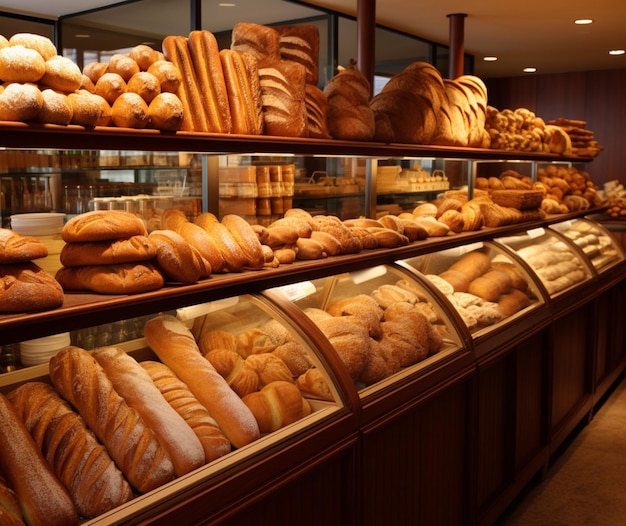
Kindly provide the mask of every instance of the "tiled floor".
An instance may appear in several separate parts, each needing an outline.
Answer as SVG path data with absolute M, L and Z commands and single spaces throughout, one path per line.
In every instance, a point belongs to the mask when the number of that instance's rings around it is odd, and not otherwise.
M 501 526 L 617 526 L 626 524 L 626 379 L 622 379 L 603 405 L 598 409 L 590 423 L 582 429 L 565 450 L 553 462 L 544 479 L 531 485 L 497 523 Z

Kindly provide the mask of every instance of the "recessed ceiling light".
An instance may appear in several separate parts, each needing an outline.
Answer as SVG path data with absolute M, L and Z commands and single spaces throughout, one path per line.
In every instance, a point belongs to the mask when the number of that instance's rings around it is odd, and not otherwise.
M 483 59 L 484 61 L 489 62 L 497 61 L 498 60 L 496 56 L 485 56 Z
M 582 25 L 587 25 L 593 23 L 593 20 L 591 19 L 578 19 L 574 21 L 575 24 Z
M 527 73 L 532 73 L 536 72 L 536 68 L 534 67 L 527 67 L 522 70 Z
M 615 50 L 610 50 L 609 53 L 611 55 L 624 55 L 626 52 L 624 49 L 613 49 Z
M 225 3 L 223 2 L 218 4 L 219 7 L 234 7 L 237 5 L 234 3 Z
M 75 38 L 90 38 L 90 35 L 88 34 L 75 34 Z

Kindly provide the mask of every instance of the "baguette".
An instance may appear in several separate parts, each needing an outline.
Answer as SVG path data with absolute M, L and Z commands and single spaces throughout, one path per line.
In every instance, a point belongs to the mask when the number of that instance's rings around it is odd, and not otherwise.
M 171 315 L 162 315 L 149 320 L 144 327 L 144 334 L 148 343 L 163 363 L 169 366 L 180 379 L 187 384 L 193 393 L 208 410 L 234 446 L 240 448 L 259 438 L 260 434 L 257 422 L 251 412 L 210 363 L 201 355 L 193 335 L 184 324 Z
M 184 382 L 178 378 L 172 370 L 164 364 L 156 361 L 143 361 L 139 363 L 150 376 L 153 382 L 167 401 L 187 423 L 194 432 L 200 441 L 204 450 L 206 462 L 210 462 L 225 455 L 231 451 L 231 444 L 208 411 L 199 401 Z
M 87 427 L 82 417 L 73 411 L 50 384 L 32 381 L 23 384 L 9 393 L 7 397 L 13 405 L 18 415 L 25 424 L 35 442 L 59 479 L 68 490 L 81 517 L 93 518 L 130 500 L 133 496 L 131 488 L 121 472 L 114 463 L 106 449 L 97 440 L 94 434 Z
M 252 227 L 246 220 L 239 216 L 234 214 L 225 214 L 222 219 L 222 223 L 229 231 L 243 251 L 247 259 L 247 266 L 250 268 L 261 268 L 264 263 L 264 256 L 262 246 L 257 236 Z
M 214 240 L 205 229 L 195 223 L 185 222 L 180 225 L 176 231 L 187 242 L 199 252 L 201 256 L 210 263 L 211 271 L 217 273 L 225 272 L 226 266 L 226 261 L 219 247 Z
M 194 65 L 198 83 L 208 120 L 207 127 L 209 132 L 224 133 L 230 133 L 232 128 L 231 113 L 222 64 L 220 59 L 217 41 L 214 35 L 206 30 L 197 30 L 190 32 L 188 40 L 188 48 Z
M 234 272 L 241 272 L 247 265 L 247 258 L 242 249 L 230 232 L 229 229 L 220 222 L 212 222 L 205 229 L 218 248 L 224 259 L 225 263 L 225 269 Z
M 104 370 L 106 374 L 111 381 L 115 390 L 121 395 L 129 406 L 137 411 L 143 421 L 155 434 L 160 443 L 165 447 L 172 461 L 176 476 L 181 476 L 203 465 L 205 461 L 204 451 L 198 438 L 180 415 L 165 400 L 146 371 L 141 367 L 137 361 L 120 348 L 111 346 L 98 348 L 91 353 Z
M 78 513 L 68 492 L 56 477 L 26 428 L 6 396 L 0 393 L 0 452 L 0 469 L 6 476 L 18 499 L 25 521 L 30 526 L 70 526 L 79 524 Z
M 107 450 L 133 487 L 143 493 L 152 490 L 174 479 L 174 469 L 167 451 L 161 446 L 153 432 L 144 424 L 136 410 L 130 407 L 114 388 L 111 382 L 100 365 L 87 351 L 75 346 L 67 346 L 50 359 L 50 376 L 54 386 L 67 401 L 74 406 Z

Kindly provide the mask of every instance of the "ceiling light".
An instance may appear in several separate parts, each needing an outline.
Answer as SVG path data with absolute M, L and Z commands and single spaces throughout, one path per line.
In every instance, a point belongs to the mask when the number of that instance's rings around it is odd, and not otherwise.
M 624 49 L 612 49 L 614 50 L 610 50 L 609 53 L 611 55 L 616 55 L 614 56 L 620 55 L 624 55 L 626 52 Z
M 575 24 L 580 25 L 587 25 L 593 23 L 593 20 L 591 19 L 578 19 L 574 21 Z
M 75 34 L 75 38 L 90 38 L 90 35 L 88 34 Z
M 536 72 L 536 68 L 534 67 L 527 67 L 522 70 L 527 73 L 532 73 Z
M 227 3 L 223 2 L 218 4 L 219 7 L 234 7 L 237 5 L 234 3 Z
M 497 61 L 497 57 L 495 56 L 486 56 L 482 59 L 487 62 L 492 62 Z

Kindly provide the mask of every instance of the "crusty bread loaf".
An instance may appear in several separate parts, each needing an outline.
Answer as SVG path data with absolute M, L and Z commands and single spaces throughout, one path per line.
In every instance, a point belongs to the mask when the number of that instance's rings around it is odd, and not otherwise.
M 166 483 L 174 478 L 174 468 L 166 450 L 161 446 L 153 432 L 144 423 L 135 409 L 131 408 L 117 392 L 102 368 L 88 352 L 78 347 L 70 346 L 63 349 L 50 359 L 50 375 L 53 385 L 66 400 L 75 407 L 90 428 L 104 445 L 131 485 L 141 492 L 147 492 Z
M 231 37 L 231 49 L 246 53 L 255 58 L 259 66 L 262 67 L 269 63 L 273 63 L 280 60 L 280 36 L 278 31 L 273 27 L 253 23 L 239 22 L 233 27 Z
M 218 221 L 209 224 L 205 229 L 218 248 L 224 259 L 225 263 L 225 270 L 235 272 L 241 272 L 247 265 L 247 258 L 241 247 L 225 225 Z
M 99 443 L 80 415 L 75 412 L 50 384 L 32 381 L 21 385 L 7 394 L 8 398 L 58 478 L 70 493 L 80 515 L 89 518 L 93 518 L 130 500 L 133 496 L 131 487 L 113 461 L 103 445 Z
M 473 251 L 464 255 L 457 261 L 450 266 L 450 270 L 459 272 L 465 276 L 470 282 L 487 272 L 490 266 L 490 258 L 485 253 L 478 251 Z
M 61 250 L 59 258 L 62 265 L 66 267 L 72 267 L 88 265 L 106 265 L 122 263 L 128 263 L 152 260 L 156 255 L 156 246 L 148 236 L 142 235 L 137 235 L 126 238 L 104 241 L 66 243 Z
M 136 294 L 156 290 L 163 287 L 164 283 L 163 275 L 152 262 L 136 262 L 134 263 L 123 263 L 108 265 L 89 265 L 73 267 L 62 267 L 56 273 L 55 278 L 65 291 L 91 291 L 103 294 Z
M 249 407 L 257 421 L 261 432 L 268 433 L 277 430 L 306 416 L 311 413 L 311 407 L 307 400 L 303 397 L 299 389 L 290 381 L 276 381 L 266 385 L 262 390 L 248 395 L 243 398 L 243 402 Z
M 98 241 L 127 238 L 137 235 L 147 235 L 146 229 L 143 222 L 140 218 L 129 212 L 114 210 L 107 211 L 92 211 L 81 214 L 70 219 L 64 226 L 61 233 L 62 238 L 66 242 L 75 242 Z
M 37 51 L 42 56 L 44 60 L 48 60 L 56 55 L 57 55 L 57 49 L 51 39 L 43 35 L 26 32 L 20 32 L 14 34 L 9 38 L 8 42 L 10 46 L 23 46 Z
M 306 84 L 305 91 L 305 105 L 307 114 L 308 136 L 312 138 L 316 138 L 327 139 L 331 137 L 328 129 L 327 117 L 328 113 L 328 102 L 325 93 L 315 85 L 311 84 Z
M 27 83 L 25 84 L 15 82 L 5 84 L 0 86 L 0 119 L 7 121 L 28 121 L 37 117 L 43 106 L 43 97 L 41 91 L 36 85 Z
M 147 71 L 156 77 L 160 81 L 161 92 L 166 92 L 176 94 L 182 81 L 181 74 L 176 65 L 169 61 L 170 60 L 159 60 L 150 65 Z
M 126 85 L 126 90 L 137 94 L 149 105 L 155 97 L 161 92 L 160 80 L 154 75 L 146 71 L 141 71 L 134 74 L 129 80 Z
M 304 24 L 303 25 L 275 26 L 279 34 L 279 52 L 282 60 L 293 61 L 301 64 L 305 67 L 306 73 L 305 79 L 307 84 L 313 85 L 317 85 L 318 81 L 320 37 L 318 27 L 314 25 Z
M 0 313 L 18 313 L 52 309 L 62 306 L 64 299 L 63 290 L 58 282 L 49 274 L 32 262 L 0 265 Z
M 130 407 L 135 409 L 143 421 L 155 434 L 160 443 L 165 447 L 173 464 L 175 475 L 181 476 L 203 465 L 205 460 L 203 448 L 199 440 L 185 421 L 165 400 L 145 369 L 140 366 L 138 362 L 119 347 L 110 346 L 95 349 L 91 354 L 104 370 L 114 388 L 122 397 Z
M 187 423 L 199 439 L 203 447 L 205 455 L 205 461 L 210 462 L 230 452 L 231 444 L 208 411 L 199 401 L 184 382 L 178 378 L 170 368 L 161 362 L 153 361 L 143 361 L 139 363 L 150 376 L 158 389 L 167 401 Z
M 103 98 L 96 93 L 92 93 L 84 89 L 80 89 L 75 92 L 69 93 L 67 97 L 72 110 L 72 119 L 71 123 L 73 124 L 91 127 L 99 125 L 102 118 L 103 106 L 102 102 Z
M 156 262 L 159 268 L 168 280 L 177 282 L 188 283 L 194 283 L 199 280 L 202 273 L 200 262 L 196 257 L 191 247 L 180 235 L 173 231 L 169 230 L 154 230 L 149 234 L 149 238 L 156 248 Z
M 144 99 L 139 94 L 129 91 L 127 91 L 115 99 L 111 107 L 112 111 L 111 118 L 115 126 L 136 129 L 142 129 L 148 126 L 149 120 L 149 110 L 148 105 Z
M 147 71 L 153 63 L 164 59 L 163 54 L 150 46 L 145 44 L 139 44 L 132 48 L 131 48 L 128 54 L 137 64 L 141 71 Z
M 66 526 L 79 525 L 78 513 L 68 492 L 56 477 L 22 421 L 17 415 L 13 407 L 4 394 L 0 393 L 0 452 L 0 471 L 6 476 L 18 499 L 26 523 L 31 526 Z
M 134 74 L 140 71 L 139 66 L 135 60 L 128 55 L 121 53 L 115 53 L 110 57 L 108 67 L 108 72 L 118 73 L 123 79 L 127 83 Z
M 4 228 L 0 228 L 0 264 L 15 263 L 25 262 L 48 256 L 48 249 L 40 240 L 34 237 L 26 235 L 22 235 L 12 230 Z
M 246 268 L 262 268 L 264 260 L 262 245 L 252 227 L 245 219 L 235 214 L 227 214 L 222 217 L 221 222 L 229 231 L 247 258 Z
M 143 329 L 147 342 L 163 363 L 169 366 L 181 380 L 187 384 L 194 394 L 208 410 L 234 446 L 238 448 L 250 443 L 259 438 L 259 428 L 251 412 L 210 363 L 201 355 L 193 335 L 182 322 L 169 315 L 161 315 L 148 321 Z
M 510 276 L 506 273 L 502 271 L 493 269 L 489 271 L 473 280 L 468 287 L 468 292 L 485 300 L 491 302 L 497 302 L 502 294 L 510 293 L 512 288 L 512 281 Z
M 226 263 L 223 255 L 216 242 L 205 229 L 194 223 L 189 222 L 185 222 L 180 224 L 176 230 L 181 236 L 187 242 L 197 250 L 210 264 L 212 273 L 221 273 L 225 271 L 226 267 Z

